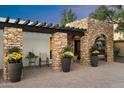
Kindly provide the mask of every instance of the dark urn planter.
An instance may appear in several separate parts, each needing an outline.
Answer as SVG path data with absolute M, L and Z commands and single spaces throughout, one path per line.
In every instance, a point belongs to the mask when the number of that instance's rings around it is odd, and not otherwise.
M 22 71 L 23 65 L 22 67 L 22 63 L 9 63 L 8 66 L 9 76 L 9 80 L 12 82 L 17 82 L 21 80 Z
M 71 58 L 63 58 L 62 62 L 62 66 L 63 72 L 70 72 L 71 60 Z
M 97 67 L 98 65 L 98 57 L 96 56 L 91 56 L 91 66 L 93 67 Z

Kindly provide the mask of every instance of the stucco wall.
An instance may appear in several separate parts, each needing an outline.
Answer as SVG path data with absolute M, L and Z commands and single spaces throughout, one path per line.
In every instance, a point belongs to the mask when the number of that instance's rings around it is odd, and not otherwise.
M 119 48 L 120 50 L 120 54 L 118 55 L 123 56 L 124 56 L 124 40 L 122 41 L 115 41 L 114 43 L 115 47 Z
M 42 55 L 48 54 L 47 55 L 50 59 L 50 47 L 49 49 L 50 41 L 50 37 L 51 35 L 50 34 L 36 33 L 27 32 L 23 32 L 23 52 L 24 56 L 23 63 L 24 66 L 28 66 L 28 62 L 26 58 L 25 57 L 29 51 L 33 51 L 38 57 L 39 53 L 42 53 Z M 37 63 L 38 66 L 38 58 L 36 63 Z
M 4 68 L 3 67 L 3 30 L 0 30 L 0 69 Z
M 36 54 L 37 55 L 39 55 L 40 52 L 44 54 L 46 53 L 48 57 L 50 57 L 49 50 L 50 52 L 49 47 L 49 41 L 50 35 L 48 34 L 43 34 L 35 33 L 27 32 L 23 32 L 23 50 L 24 56 L 25 57 L 28 52 L 33 50 Z M 3 63 L 2 65 L 3 59 L 2 60 L 3 57 L 3 32 L 4 31 L 0 30 L 0 69 L 4 68 L 3 67 Z M 24 57 L 23 63 L 25 65 L 23 66 L 28 66 L 28 62 Z M 38 61 L 37 59 L 37 63 L 38 65 Z
M 122 32 L 114 32 L 114 40 L 124 40 L 124 33 Z

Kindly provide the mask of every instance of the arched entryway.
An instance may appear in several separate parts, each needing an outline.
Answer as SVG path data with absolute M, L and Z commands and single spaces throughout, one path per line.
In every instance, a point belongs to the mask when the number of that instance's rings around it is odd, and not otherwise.
M 96 46 L 99 52 L 98 56 L 99 60 L 103 60 L 106 61 L 107 59 L 107 58 L 106 54 L 107 56 L 106 51 L 106 40 L 104 35 L 100 35 L 96 40 L 95 42 L 95 46 Z
M 106 52 L 107 62 L 113 62 L 113 28 L 112 24 L 110 24 L 106 22 L 97 21 L 92 19 L 88 20 L 88 29 L 85 33 L 85 36 L 81 38 L 81 62 L 83 62 L 83 64 L 89 65 L 90 61 L 90 50 L 94 44 L 96 40 L 99 36 L 104 35 L 106 43 Z

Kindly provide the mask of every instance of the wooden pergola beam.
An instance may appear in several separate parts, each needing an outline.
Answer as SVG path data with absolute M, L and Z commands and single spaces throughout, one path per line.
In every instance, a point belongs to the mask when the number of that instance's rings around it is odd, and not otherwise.
M 39 23 L 41 24 L 37 26 L 39 27 L 44 27 L 46 24 L 46 22 L 41 22 L 43 23 Z
M 30 22 L 30 20 L 28 20 L 24 22 L 23 25 L 28 25 Z
M 85 33 L 83 32 L 87 30 L 86 29 L 74 28 L 75 27 L 60 26 L 59 24 L 55 24 L 55 25 L 51 23 L 47 24 L 46 23 L 46 22 L 39 23 L 38 21 L 34 22 L 32 22 L 32 25 L 30 20 L 26 20 L 23 24 L 18 24 L 21 22 L 20 18 L 16 19 L 17 20 L 13 23 L 9 22 L 10 18 L 11 17 L 7 17 L 5 21 L 6 22 L 0 22 L 0 28 L 3 29 L 5 27 L 12 27 L 21 28 L 26 31 L 27 30 L 29 30 L 29 32 L 33 32 L 46 33 L 62 32 L 65 33 L 78 34 L 82 33 L 80 34 Z
M 38 23 L 38 21 L 35 22 L 29 26 L 36 26 Z
M 45 27 L 52 27 L 52 23 L 49 23 L 48 25 L 47 23 Z
M 10 18 L 11 17 L 7 17 L 5 21 L 7 24 L 9 22 Z
M 20 22 L 20 18 L 18 18 L 17 20 L 16 18 L 15 24 L 18 24 Z

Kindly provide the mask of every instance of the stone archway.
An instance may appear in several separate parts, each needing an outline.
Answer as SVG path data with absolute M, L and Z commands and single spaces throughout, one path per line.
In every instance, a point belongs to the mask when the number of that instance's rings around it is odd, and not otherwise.
M 107 62 L 113 62 L 113 28 L 112 24 L 106 23 L 108 22 L 103 22 L 92 19 L 89 19 L 88 22 L 88 28 L 86 32 L 85 31 L 85 36 L 81 38 L 81 62 L 83 62 L 83 64 L 88 65 L 89 65 L 90 61 L 90 50 L 91 48 L 94 44 L 96 40 L 100 35 L 104 35 L 105 36 L 106 44 L 107 60 Z
M 89 65 L 90 61 L 90 52 L 89 52 L 91 47 L 92 47 L 96 39 L 97 38 L 102 34 L 104 35 L 106 39 L 106 43 L 107 57 L 107 61 L 109 62 L 113 62 L 113 24 L 107 23 L 109 22 L 94 20 L 96 19 L 86 18 L 84 19 L 79 20 L 66 24 L 66 26 L 78 28 L 81 28 L 86 29 L 85 34 L 84 32 L 84 36 L 81 37 L 80 54 L 81 52 L 81 60 L 80 62 L 84 64 Z

